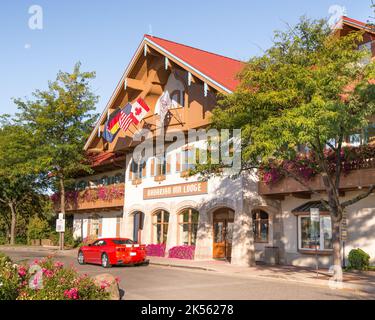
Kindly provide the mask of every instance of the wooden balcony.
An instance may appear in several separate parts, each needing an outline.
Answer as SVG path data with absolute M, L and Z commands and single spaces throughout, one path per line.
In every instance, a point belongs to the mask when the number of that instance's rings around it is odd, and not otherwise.
M 124 204 L 124 184 L 119 184 L 117 185 L 113 185 L 83 190 L 83 191 L 67 193 L 66 200 L 66 206 L 65 208 L 66 212 L 81 211 L 94 211 L 96 210 L 101 211 L 105 211 L 112 210 L 118 208 L 123 208 Z M 60 200 L 55 196 L 56 199 L 53 199 L 55 212 L 60 212 Z
M 302 186 L 302 185 L 292 178 L 285 178 L 273 184 L 267 184 L 263 182 L 259 182 L 259 194 L 265 196 L 283 196 L 293 194 L 297 196 L 307 195 L 310 193 L 308 189 Z M 375 183 L 375 168 L 369 168 L 365 169 L 360 169 L 351 171 L 350 173 L 341 177 L 340 187 L 340 191 L 344 192 L 352 190 L 357 190 L 360 188 L 366 188 Z M 315 177 L 308 181 L 309 186 L 313 189 L 319 191 L 323 191 L 325 190 L 321 175 Z

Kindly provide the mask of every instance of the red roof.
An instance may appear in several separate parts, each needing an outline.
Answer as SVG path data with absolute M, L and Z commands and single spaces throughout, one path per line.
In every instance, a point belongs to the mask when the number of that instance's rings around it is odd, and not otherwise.
M 164 39 L 147 35 L 144 37 L 162 48 L 197 70 L 212 80 L 213 80 L 231 91 L 235 90 L 239 82 L 236 76 L 243 68 L 245 64 L 244 62 L 216 54 L 192 47 Z
M 367 31 L 374 31 L 372 26 L 367 23 L 365 23 L 361 21 L 351 18 L 347 17 L 348 16 L 343 16 L 342 18 L 342 22 L 348 24 L 352 26 L 354 26 L 360 29 L 364 29 Z

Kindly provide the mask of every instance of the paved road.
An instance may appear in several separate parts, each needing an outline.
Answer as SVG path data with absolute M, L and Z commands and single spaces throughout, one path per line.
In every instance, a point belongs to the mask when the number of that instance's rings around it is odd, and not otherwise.
M 277 280 L 264 279 L 251 279 L 238 275 L 225 275 L 214 272 L 176 268 L 158 266 L 128 267 L 117 267 L 104 270 L 99 266 L 89 265 L 79 266 L 74 257 L 55 257 L 67 265 L 73 265 L 79 272 L 94 275 L 108 272 L 121 279 L 120 287 L 125 291 L 124 300 L 173 300 L 177 299 L 188 300 L 194 299 L 198 300 L 211 299 L 237 299 L 241 300 L 258 299 L 264 300 L 287 299 L 318 300 L 335 299 L 375 299 L 375 296 L 350 291 L 338 290 Z M 5 251 L 16 262 L 44 257 L 48 253 L 35 251 L 25 252 L 15 250 Z

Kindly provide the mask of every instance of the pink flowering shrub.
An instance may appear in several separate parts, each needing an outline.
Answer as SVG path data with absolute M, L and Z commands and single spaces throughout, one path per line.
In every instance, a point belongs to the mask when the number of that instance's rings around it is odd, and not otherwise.
M 286 159 L 282 161 L 275 161 L 261 165 L 260 174 L 263 182 L 267 184 L 274 184 L 286 177 L 288 174 L 297 176 L 307 181 L 313 178 L 318 174 L 322 172 L 316 155 L 312 152 L 302 154 L 298 154 L 292 159 Z M 338 161 L 341 162 L 342 172 L 345 176 L 354 170 L 371 168 L 375 168 L 375 145 L 365 145 L 357 147 L 344 147 L 339 155 L 330 149 L 324 150 L 324 155 L 327 162 L 329 173 L 335 173 Z
M 176 246 L 170 249 L 169 252 L 169 258 L 183 259 L 188 260 L 193 260 L 194 258 L 195 250 L 195 246 L 184 245 L 182 246 Z
M 40 260 L 36 260 L 32 263 L 28 265 L 18 265 L 14 264 L 8 260 L 0 261 L 0 296 L 0 300 L 96 300 L 105 300 L 109 299 L 109 293 L 105 291 L 106 283 L 99 286 L 95 284 L 93 280 L 87 274 L 81 275 L 71 267 L 66 269 L 61 262 L 54 261 L 49 257 Z
M 165 244 L 151 244 L 146 246 L 146 255 L 148 256 L 163 257 L 165 256 L 166 246 Z

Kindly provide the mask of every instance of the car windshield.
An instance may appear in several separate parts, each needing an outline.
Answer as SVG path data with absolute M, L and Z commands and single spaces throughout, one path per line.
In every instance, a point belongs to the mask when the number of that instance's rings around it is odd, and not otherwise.
M 116 239 L 111 241 L 113 242 L 113 243 L 117 245 L 123 245 L 130 244 L 134 244 L 135 242 L 129 239 Z

